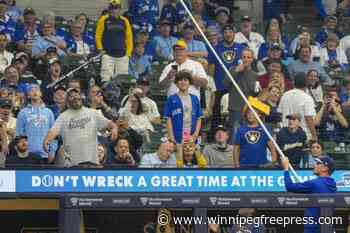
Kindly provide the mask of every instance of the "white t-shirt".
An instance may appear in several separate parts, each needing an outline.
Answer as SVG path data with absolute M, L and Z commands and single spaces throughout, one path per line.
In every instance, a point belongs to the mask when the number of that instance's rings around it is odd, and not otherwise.
M 263 44 L 265 42 L 264 38 L 259 33 L 255 32 L 251 32 L 248 39 L 242 32 L 237 32 L 235 36 L 234 42 L 239 43 L 243 43 L 247 44 L 250 49 L 253 50 L 254 54 L 254 57 L 257 58 L 258 56 L 259 49 L 262 43 Z
M 124 117 L 129 120 L 128 121 L 129 127 L 136 131 L 138 133 L 142 135 L 147 135 L 148 133 L 148 131 L 154 131 L 154 129 L 148 117 L 145 113 L 142 113 L 138 115 L 134 114 L 130 111 L 129 107 L 126 106 L 126 107 L 121 108 L 119 111 L 120 116 Z
M 175 62 L 173 62 L 167 65 L 162 72 L 162 73 L 159 79 L 159 82 L 163 81 L 171 70 L 173 65 L 177 65 L 178 67 L 178 71 L 185 70 L 192 72 L 192 76 L 195 76 L 208 81 L 208 76 L 205 71 L 203 67 L 199 62 L 191 60 L 192 59 L 187 59 L 185 62 L 180 65 Z M 195 95 L 200 99 L 200 88 L 190 84 L 189 93 Z M 168 97 L 178 92 L 178 89 L 176 85 L 175 85 L 173 81 L 167 91 L 167 95 Z
M 316 116 L 315 105 L 313 100 L 311 96 L 304 91 L 299 89 L 293 89 L 284 93 L 281 98 L 280 103 L 278 107 L 278 112 L 282 113 L 282 126 L 287 128 L 288 124 L 288 119 L 286 118 L 288 115 L 297 113 L 301 115 L 302 119 L 301 120 L 301 126 L 306 133 L 309 139 L 311 137 L 311 133 L 308 128 L 305 121 L 305 116 L 309 116 L 314 117 Z
M 81 55 L 88 55 L 90 53 L 90 49 L 88 45 L 89 44 L 84 43 L 83 40 L 79 40 L 81 41 L 76 41 L 77 47 L 76 54 Z
M 99 164 L 98 160 L 97 151 L 97 131 L 106 128 L 110 121 L 104 117 L 95 110 L 83 107 L 79 110 L 75 110 L 69 109 L 60 114 L 55 123 L 52 130 L 57 130 L 58 134 L 62 136 L 63 142 L 63 147 L 66 157 L 68 157 L 72 166 L 77 165 L 83 162 L 90 162 L 95 164 Z
M 350 35 L 344 37 L 340 40 L 339 45 L 339 46 L 346 54 L 347 52 L 350 48 Z

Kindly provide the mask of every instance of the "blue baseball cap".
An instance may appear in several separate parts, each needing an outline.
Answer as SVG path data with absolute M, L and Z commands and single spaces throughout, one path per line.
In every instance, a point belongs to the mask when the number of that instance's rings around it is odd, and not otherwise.
M 328 167 L 329 171 L 329 174 L 332 174 L 334 172 L 335 168 L 335 163 L 333 159 L 331 157 L 327 156 L 322 156 L 318 158 L 315 158 L 315 162 L 318 164 L 322 164 Z

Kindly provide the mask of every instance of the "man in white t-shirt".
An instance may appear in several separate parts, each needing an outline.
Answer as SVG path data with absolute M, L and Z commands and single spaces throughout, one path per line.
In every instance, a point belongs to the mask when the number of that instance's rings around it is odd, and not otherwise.
M 242 19 L 241 27 L 241 31 L 237 33 L 236 33 L 235 37 L 234 42 L 239 43 L 245 45 L 251 49 L 254 53 L 254 57 L 257 58 L 258 56 L 258 52 L 260 47 L 265 41 L 263 37 L 263 36 L 256 32 L 253 32 L 253 27 L 251 18 L 248 16 L 244 16 Z
M 295 88 L 286 92 L 282 95 L 280 103 L 278 107 L 278 112 L 282 113 L 282 127 L 288 127 L 288 121 L 287 117 L 288 115 L 296 113 L 301 115 L 300 127 L 306 132 L 308 139 L 317 140 L 317 135 L 315 127 L 314 118 L 316 116 L 315 105 L 313 100 L 311 96 L 306 93 L 306 75 L 303 73 L 297 73 L 295 76 Z
M 164 69 L 159 79 L 159 83 L 162 88 L 167 88 L 167 95 L 168 97 L 177 93 L 178 89 L 174 83 L 175 75 L 178 71 L 185 70 L 191 72 L 192 76 L 192 83 L 189 90 L 189 93 L 195 95 L 200 99 L 200 87 L 206 87 L 208 83 L 208 76 L 205 71 L 203 67 L 199 62 L 189 59 L 187 53 L 187 46 L 186 42 L 182 40 L 178 40 L 174 46 L 173 46 L 175 61 L 167 65 Z
M 97 131 L 108 128 L 111 132 L 111 140 L 116 140 L 118 136 L 118 128 L 114 123 L 100 114 L 96 110 L 87 108 L 82 106 L 81 94 L 79 90 L 73 88 L 67 89 L 67 97 L 68 109 L 61 114 L 60 114 L 55 123 L 48 133 L 43 144 L 44 149 L 47 150 L 49 143 L 55 139 L 59 135 L 62 137 L 66 166 L 70 167 L 74 166 L 85 167 L 91 167 L 98 166 L 99 163 L 97 147 Z

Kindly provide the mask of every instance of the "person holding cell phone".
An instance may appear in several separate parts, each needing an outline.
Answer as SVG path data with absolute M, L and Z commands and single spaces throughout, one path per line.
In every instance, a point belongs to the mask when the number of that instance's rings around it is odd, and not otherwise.
M 192 60 L 188 57 L 187 48 L 187 43 L 183 40 L 178 40 L 173 47 L 175 61 L 167 65 L 164 69 L 159 79 L 159 83 L 161 87 L 167 89 L 167 95 L 168 97 L 177 93 L 179 89 L 174 82 L 175 76 L 178 72 L 182 70 L 186 70 L 191 73 L 192 79 L 191 84 L 189 88 L 189 93 L 197 96 L 200 100 L 200 88 L 206 87 L 208 83 L 208 76 L 205 71 L 203 67 L 199 62 Z

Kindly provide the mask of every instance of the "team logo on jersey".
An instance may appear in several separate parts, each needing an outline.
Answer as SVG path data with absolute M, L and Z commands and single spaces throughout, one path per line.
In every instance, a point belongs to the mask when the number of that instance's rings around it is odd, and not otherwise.
M 259 131 L 248 131 L 245 135 L 246 140 L 250 143 L 253 144 L 257 143 L 259 141 L 261 134 Z
M 234 60 L 236 55 L 235 51 L 231 50 L 228 50 L 222 53 L 223 58 L 226 63 L 232 63 Z

